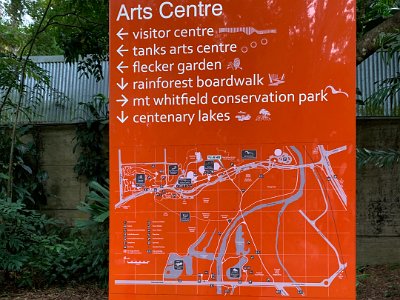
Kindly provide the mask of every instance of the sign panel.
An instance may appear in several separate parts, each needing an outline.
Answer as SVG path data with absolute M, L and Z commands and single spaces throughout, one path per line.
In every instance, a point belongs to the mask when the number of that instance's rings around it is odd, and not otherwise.
M 271 0 L 165 1 L 140 1 L 112 0 L 110 10 L 111 65 L 110 132 L 111 189 L 110 218 L 110 299 L 211 299 L 225 297 L 237 299 L 298 298 L 321 299 L 355 299 L 355 0 L 298 1 Z

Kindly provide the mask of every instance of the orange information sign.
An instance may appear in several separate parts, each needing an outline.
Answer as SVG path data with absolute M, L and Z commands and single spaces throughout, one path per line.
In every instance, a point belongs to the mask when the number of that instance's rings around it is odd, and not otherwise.
M 110 213 L 110 299 L 216 299 L 222 297 L 237 299 L 355 299 L 355 0 L 295 1 L 278 0 L 154 1 L 111 0 L 110 5 L 110 64 L 111 68 L 110 127 L 111 194 Z

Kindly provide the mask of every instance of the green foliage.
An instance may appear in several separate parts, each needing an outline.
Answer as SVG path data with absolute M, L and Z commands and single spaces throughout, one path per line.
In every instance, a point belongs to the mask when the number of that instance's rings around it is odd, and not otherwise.
M 28 49 L 23 46 L 28 44 L 35 32 L 45 11 L 47 1 L 41 0 L 26 0 L 22 1 L 18 0 L 14 0 L 4 7 L 1 12 L 3 17 L 0 20 L 0 52 L 11 53 L 17 56 L 23 56 L 27 54 L 21 52 Z M 46 26 L 46 30 L 41 30 L 40 36 L 38 36 L 32 50 L 31 55 L 55 55 L 63 53 L 56 41 L 56 35 L 53 29 Z M 26 16 L 29 16 L 29 20 L 27 20 Z
M 69 275 L 68 281 L 85 282 L 92 281 L 98 284 L 102 287 L 106 287 L 108 284 L 108 271 L 109 261 L 108 256 L 109 242 L 108 231 L 105 230 L 92 228 L 91 230 L 86 230 L 86 232 L 80 232 L 72 236 L 71 242 L 73 246 L 70 251 L 66 255 L 71 258 L 71 263 L 67 265 L 68 269 L 66 270 Z
M 7 201 L 4 196 L 0 198 L 0 271 L 2 271 L 18 285 L 25 285 L 32 286 L 38 284 L 43 280 L 46 280 L 45 275 L 41 273 L 46 269 L 45 265 L 51 262 L 47 258 L 49 254 L 48 249 L 59 242 L 59 237 L 55 234 L 53 229 L 57 222 L 42 215 L 37 212 L 26 209 L 24 204 L 20 202 L 14 203 Z
M 42 285 L 47 285 L 55 283 L 86 282 L 93 281 L 104 286 L 108 278 L 108 236 L 102 232 L 97 231 L 83 232 L 74 230 L 61 239 L 61 235 L 59 233 L 59 242 L 51 245 L 46 246 L 47 253 L 38 266 L 41 275 L 49 281 L 43 282 Z M 107 256 L 103 256 L 105 252 Z
M 400 30 L 399 28 L 396 32 L 390 33 L 385 33 L 380 35 L 378 43 L 381 47 L 381 49 L 384 50 L 382 53 L 388 54 L 382 57 L 387 61 L 385 62 L 390 62 L 393 58 L 397 54 L 400 52 Z M 400 58 L 399 57 L 398 62 L 400 62 Z
M 391 104 L 391 109 L 392 113 L 391 116 L 398 116 L 400 111 L 400 107 L 396 104 L 399 97 L 400 87 L 400 73 L 398 72 L 393 76 L 389 77 L 381 81 L 375 83 L 377 86 L 377 90 L 373 93 L 365 100 L 363 104 L 368 105 L 369 108 L 375 110 L 382 110 L 385 103 Z M 397 57 L 397 63 L 400 63 L 400 57 L 398 54 L 400 51 L 400 30 L 396 31 L 398 32 L 393 33 L 381 34 L 378 42 L 382 48 L 381 55 L 382 59 L 388 64 L 393 62 L 393 59 Z
M 103 71 L 100 63 L 108 58 L 108 1 L 100 0 L 89 1 L 83 0 L 11 0 L 0 11 L 6 17 L 0 18 L 0 53 L 11 53 L 17 56 L 26 56 L 28 47 L 33 43 L 30 55 L 53 55 L 64 54 L 68 62 L 79 62 L 79 69 L 82 75 L 93 75 L 98 80 L 103 79 Z M 29 21 L 23 20 L 29 15 Z M 50 10 L 46 10 L 49 5 Z
M 13 183 L 13 202 L 20 202 L 32 207 L 37 207 L 41 204 L 46 203 L 46 196 L 44 190 L 44 184 L 47 179 L 47 173 L 42 170 L 40 166 L 40 135 L 32 126 L 25 126 L 18 128 L 13 161 L 13 174 L 14 178 Z M 11 139 L 10 135 L 11 129 L 7 127 L 0 127 L 0 193 L 6 194 L 6 187 L 8 179 L 8 156 L 10 152 L 11 143 Z
M 108 150 L 104 140 L 104 132 L 108 125 L 108 101 L 103 95 L 97 95 L 88 103 L 80 103 L 80 105 L 86 112 L 88 121 L 85 123 L 77 126 L 75 139 L 76 143 L 74 147 L 74 153 L 79 151 L 79 157 L 74 169 L 78 176 L 85 176 L 90 181 L 96 181 L 103 184 L 108 176 Z
M 362 167 L 368 165 L 373 165 L 379 167 L 389 167 L 400 162 L 400 151 L 391 149 L 385 150 L 371 150 L 363 148 L 357 148 L 357 163 L 358 167 Z
M 87 240 L 86 247 L 88 252 L 86 256 L 88 268 L 88 271 L 97 273 L 98 282 L 103 286 L 107 286 L 108 280 L 109 232 L 109 184 L 107 179 L 105 184 L 101 185 L 97 182 L 93 181 L 89 183 L 90 192 L 86 197 L 85 201 L 80 203 L 77 209 L 89 215 L 89 219 L 76 221 L 76 227 L 82 231 L 87 233 Z
M 356 287 L 360 287 L 359 286 L 364 284 L 364 283 L 370 276 L 369 274 L 365 273 L 365 267 L 357 267 L 356 280 Z
M 383 21 L 397 12 L 400 6 L 400 0 L 357 0 L 357 30 L 358 34 L 362 34 L 370 30 Z
M 374 28 L 400 11 L 400 0 L 357 0 L 357 33 L 360 38 L 366 33 Z M 400 90 L 400 74 L 398 73 L 393 76 L 382 81 L 375 82 L 378 90 L 368 97 L 357 102 L 359 105 L 366 105 L 366 109 L 370 115 L 378 116 L 383 114 L 383 108 L 385 104 L 391 106 L 392 116 L 398 115 L 400 108 L 396 107 L 396 103 L 395 99 L 398 99 Z M 381 50 L 382 58 L 387 63 L 392 63 L 393 59 L 398 53 L 400 49 L 400 29 L 394 25 L 394 30 L 385 33 L 381 33 L 378 39 L 377 43 Z M 400 64 L 400 56 L 398 62 Z
M 5 92 L 9 88 L 17 90 L 19 87 L 19 72 L 21 69 L 21 64 L 19 60 L 11 55 L 6 55 L 2 54 L 4 55 L 0 55 L 0 89 Z M 2 97 L 1 99 L 3 102 L 10 99 L 5 99 L 5 96 L 1 95 Z
M 382 81 L 377 83 L 377 90 L 373 93 L 367 98 L 363 101 L 362 105 L 365 105 L 366 110 L 370 116 L 378 116 L 384 114 L 384 107 L 385 103 L 391 104 L 391 116 L 398 116 L 400 108 L 397 104 L 397 100 L 399 96 L 400 88 L 400 73 L 395 74 L 397 75 L 388 78 Z
M 80 62 L 79 68 L 82 73 L 87 76 L 92 75 L 98 80 L 103 79 L 103 71 L 100 63 L 108 58 L 108 1 L 104 0 L 94 0 L 90 1 L 82 0 L 60 0 L 55 2 L 55 7 L 59 15 L 63 15 L 58 22 L 63 25 L 56 27 L 57 34 L 57 41 L 64 52 L 67 62 Z
M 16 115 L 20 113 L 25 114 L 29 119 L 32 115 L 32 108 L 41 102 L 44 89 L 50 85 L 50 78 L 47 72 L 39 67 L 32 61 L 28 59 L 20 59 L 11 54 L 0 54 L 0 122 L 4 124 L 5 123 L 18 122 Z M 31 79 L 35 81 L 35 85 L 30 90 L 25 83 L 25 79 Z M 21 98 L 26 96 L 31 98 L 28 104 L 24 104 Z M 22 78 L 22 74 L 24 71 L 24 81 Z
M 25 35 L 17 28 L 8 24 L 5 24 L 0 21 L 0 53 L 10 53 L 17 54 L 19 50 L 23 47 L 23 43 L 25 38 Z
M 80 220 L 76 223 L 78 228 L 87 228 L 93 226 L 99 226 L 105 229 L 109 228 L 108 227 L 109 209 L 109 182 L 110 181 L 106 180 L 106 184 L 103 186 L 97 182 L 93 181 L 89 183 L 89 192 L 86 197 L 86 202 L 81 202 L 77 209 L 89 215 L 91 217 L 87 220 Z
M 6 279 L 19 286 L 35 287 L 46 286 L 56 283 L 95 281 L 105 286 L 108 276 L 108 235 L 103 231 L 95 230 L 82 232 L 82 231 L 65 229 L 60 223 L 41 214 L 36 211 L 26 209 L 25 204 L 5 201 L 3 196 L 0 200 L 0 271 L 6 275 Z
M 8 126 L 0 129 L 0 274 L 5 274 L 6 278 L 21 286 L 38 286 L 75 281 L 85 281 L 92 280 L 106 285 L 108 280 L 108 188 L 95 183 L 90 184 L 91 191 L 85 202 L 81 204 L 79 209 L 90 214 L 90 219 L 73 228 L 66 228 L 54 220 L 31 209 L 44 200 L 43 183 L 47 176 L 39 167 L 40 154 L 37 136 L 29 132 L 30 127 L 17 127 L 20 112 L 30 117 L 32 105 L 40 102 L 43 89 L 49 85 L 50 80 L 47 73 L 41 69 L 28 58 L 31 54 L 60 54 L 60 45 L 69 62 L 84 58 L 79 67 L 85 76 L 91 74 L 98 79 L 103 77 L 100 62 L 107 58 L 108 46 L 108 1 L 62 0 L 10 0 L 5 7 L 0 1 L 0 11 L 6 16 L 0 19 L 0 121 Z M 82 154 L 76 168 L 77 173 L 107 185 L 108 169 L 107 151 L 103 141 L 103 131 L 107 124 L 107 100 L 102 96 L 97 96 L 88 104 L 81 104 L 81 108 L 87 112 L 91 120 L 83 125 L 78 133 L 75 151 L 80 150 Z M 36 82 L 35 90 L 28 90 L 24 81 L 29 78 Z M 29 106 L 24 107 L 22 99 L 34 94 Z M 24 23 L 22 18 L 27 12 L 32 19 L 33 23 Z
M 96 95 L 89 103 L 80 103 L 80 107 L 86 112 L 87 123 L 78 125 L 76 131 L 74 152 L 79 151 L 79 157 L 74 169 L 79 176 L 84 176 L 90 180 L 89 185 L 89 191 L 84 202 L 81 202 L 77 209 L 88 215 L 88 219 L 76 221 L 76 228 L 82 231 L 88 238 L 85 248 L 89 249 L 86 256 L 88 269 L 97 274 L 98 282 L 103 286 L 107 286 L 108 282 L 108 265 L 109 207 L 108 155 L 108 149 L 104 142 L 104 134 L 108 124 L 108 101 L 103 95 Z
M 108 169 L 108 154 L 107 147 L 104 143 L 104 132 L 108 125 L 108 101 L 103 95 L 97 95 L 88 103 L 80 103 L 81 108 L 85 111 L 89 121 L 78 126 L 76 131 L 74 152 L 79 151 L 80 154 L 76 165 L 74 169 L 79 176 L 84 176 L 90 180 L 89 185 L 89 192 L 86 197 L 85 201 L 80 203 L 78 210 L 87 214 L 89 219 L 81 220 L 76 221 L 76 227 L 86 233 L 89 238 L 86 247 L 90 249 L 88 261 L 97 262 L 92 265 L 98 277 L 99 282 L 105 287 L 108 283 L 108 246 L 109 226 L 108 222 L 109 216 L 109 192 Z

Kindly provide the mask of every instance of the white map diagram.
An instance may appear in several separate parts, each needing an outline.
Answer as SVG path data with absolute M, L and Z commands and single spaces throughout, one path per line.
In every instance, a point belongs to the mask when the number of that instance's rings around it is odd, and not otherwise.
M 154 150 L 156 160 L 144 163 L 140 157 L 135 158 L 135 162 L 123 162 L 124 153 L 119 150 L 120 198 L 113 209 L 128 214 L 123 226 L 124 250 L 120 252 L 124 257 L 126 270 L 132 270 L 130 276 L 122 275 L 113 282 L 118 286 L 134 286 L 138 288 L 152 286 L 159 292 L 190 293 L 196 292 L 200 295 L 227 295 L 294 296 L 305 297 L 312 296 L 316 289 L 319 296 L 322 289 L 329 295 L 331 286 L 346 281 L 347 260 L 342 250 L 341 238 L 346 229 L 337 219 L 346 217 L 348 201 L 342 177 L 345 173 L 340 163 L 348 153 L 348 146 L 343 146 L 329 150 L 325 145 L 306 145 L 275 147 L 268 145 L 249 147 L 227 146 L 223 149 L 213 146 L 201 146 L 190 149 L 178 146 Z M 142 149 L 136 153 L 145 153 Z

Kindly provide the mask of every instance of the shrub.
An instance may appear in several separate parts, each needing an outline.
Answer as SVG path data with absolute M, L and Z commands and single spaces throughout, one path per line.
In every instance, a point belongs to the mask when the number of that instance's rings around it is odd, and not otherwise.
M 45 216 L 35 211 L 26 209 L 25 204 L 20 202 L 14 203 L 7 201 L 3 196 L 0 200 L 0 271 L 4 271 L 5 277 L 20 286 L 31 286 L 39 284 L 47 278 L 43 271 L 47 269 L 49 264 L 51 264 L 51 251 L 55 246 L 60 244 L 60 240 L 58 225 L 56 221 Z
M 87 228 L 83 230 L 76 228 L 67 228 L 59 222 L 44 215 L 34 210 L 30 210 L 21 202 L 14 203 L 7 201 L 3 196 L 0 200 L 0 271 L 8 282 L 17 286 L 32 287 L 46 286 L 56 283 L 84 282 L 95 281 L 104 286 L 107 282 L 108 272 L 108 234 L 106 230 L 98 230 Z

